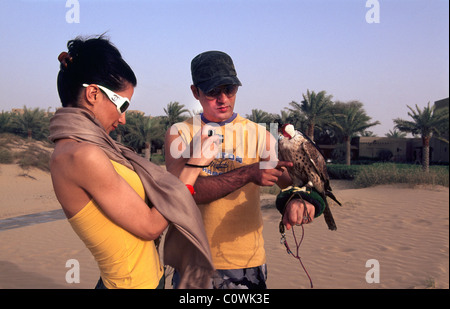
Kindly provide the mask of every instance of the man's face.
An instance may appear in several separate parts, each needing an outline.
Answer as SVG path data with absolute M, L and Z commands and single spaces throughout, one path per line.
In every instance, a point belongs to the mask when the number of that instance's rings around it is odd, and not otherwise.
M 195 98 L 199 101 L 203 109 L 203 113 L 204 117 L 210 121 L 215 122 L 220 122 L 224 121 L 228 119 L 233 115 L 236 96 L 238 85 L 224 85 L 216 87 L 213 91 L 209 92 L 206 94 L 196 86 L 192 85 L 191 89 Z

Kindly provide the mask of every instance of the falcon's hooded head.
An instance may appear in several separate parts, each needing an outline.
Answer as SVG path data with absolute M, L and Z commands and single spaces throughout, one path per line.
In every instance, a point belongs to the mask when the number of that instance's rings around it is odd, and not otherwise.
M 279 130 L 280 136 L 283 136 L 289 139 L 293 138 L 296 134 L 294 126 L 291 124 L 284 124 Z

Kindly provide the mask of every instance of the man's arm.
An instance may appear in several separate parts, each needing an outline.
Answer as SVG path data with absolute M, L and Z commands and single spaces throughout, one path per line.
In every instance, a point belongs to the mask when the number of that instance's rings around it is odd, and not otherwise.
M 259 163 L 256 163 L 242 167 L 220 175 L 203 177 L 199 176 L 196 181 L 194 186 L 196 193 L 194 196 L 195 201 L 200 204 L 210 202 L 221 198 L 251 182 L 261 186 L 272 186 L 276 183 L 278 179 L 283 173 L 282 167 L 293 165 L 289 162 L 277 162 L 273 168 L 265 169 L 261 169 Z M 172 142 L 179 138 L 179 134 L 170 134 L 170 129 L 166 132 L 165 143 L 166 165 L 166 169 L 173 174 L 178 177 L 183 169 L 188 167 L 184 167 L 189 158 L 174 158 L 171 154 L 170 150 Z M 181 150 L 181 144 L 178 150 Z
M 194 196 L 194 200 L 199 204 L 208 203 L 221 198 L 233 192 L 242 187 L 251 181 L 252 166 L 248 165 L 228 172 L 223 174 L 205 177 L 199 176 L 194 186 L 196 193 Z
M 207 203 L 219 199 L 249 183 L 252 182 L 260 186 L 273 186 L 277 181 L 280 176 L 282 176 L 283 172 L 282 167 L 293 164 L 289 162 L 279 161 L 274 169 L 261 169 L 259 163 L 256 163 L 239 168 L 223 174 L 205 177 L 199 176 L 194 186 L 197 193 L 193 196 L 197 203 Z

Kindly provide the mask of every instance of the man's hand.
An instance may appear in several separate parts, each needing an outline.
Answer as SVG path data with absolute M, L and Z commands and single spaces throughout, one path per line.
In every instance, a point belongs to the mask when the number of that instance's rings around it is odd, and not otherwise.
M 305 201 L 305 202 L 300 199 L 292 199 L 286 207 L 285 212 L 283 218 L 283 223 L 289 231 L 292 226 L 297 225 L 306 224 L 312 222 L 315 214 L 315 207 L 311 204 Z M 304 202 L 306 206 L 306 212 L 304 206 Z
M 269 169 L 260 169 L 260 163 L 256 163 L 252 165 L 251 176 L 251 181 L 256 184 L 260 186 L 272 186 L 278 182 L 278 178 L 282 176 L 284 172 L 283 167 L 289 167 L 293 166 L 293 162 L 282 161 L 278 161 L 275 168 Z

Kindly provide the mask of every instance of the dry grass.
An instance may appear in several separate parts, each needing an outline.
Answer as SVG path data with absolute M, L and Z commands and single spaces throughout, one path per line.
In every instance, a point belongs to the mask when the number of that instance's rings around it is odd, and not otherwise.
M 0 163 L 5 164 L 18 164 L 23 170 L 25 175 L 31 167 L 34 167 L 45 171 L 49 171 L 49 163 L 51 154 L 53 150 L 53 145 L 45 142 L 25 139 L 12 134 L 0 134 Z

